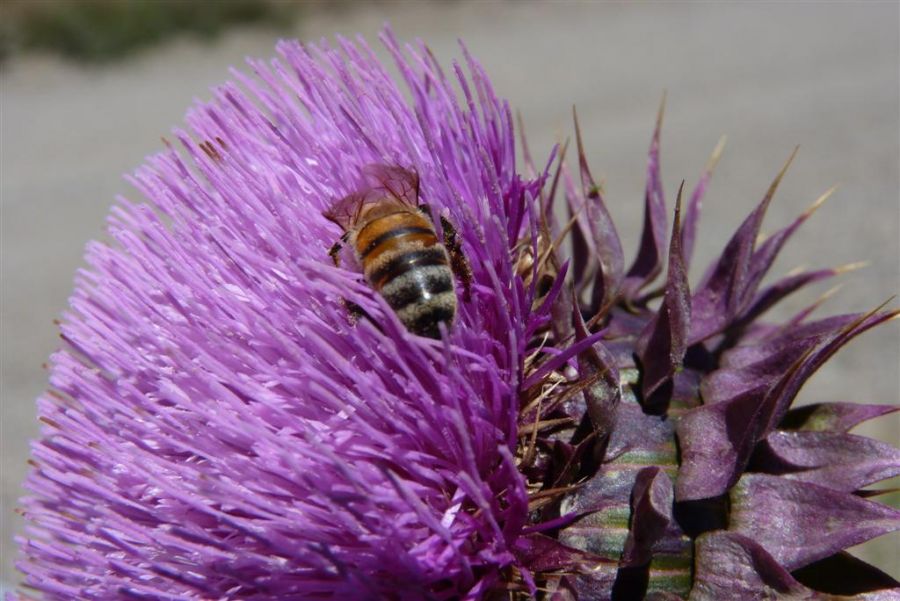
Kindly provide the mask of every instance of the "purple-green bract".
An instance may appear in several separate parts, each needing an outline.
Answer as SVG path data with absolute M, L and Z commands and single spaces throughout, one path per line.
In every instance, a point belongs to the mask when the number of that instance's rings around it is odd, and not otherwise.
M 555 154 L 537 169 L 526 148 L 524 175 L 518 171 L 510 106 L 496 97 L 482 68 L 469 57 L 445 73 L 424 45 L 402 46 L 387 32 L 382 38 L 407 89 L 401 90 L 364 42 L 308 45 L 283 41 L 273 62 L 250 61 L 254 76 L 233 72 L 238 83 L 217 87 L 213 101 L 193 108 L 174 148 L 154 157 L 130 179 L 146 201 L 119 199 L 108 221 L 113 245 L 92 243 L 61 327 L 67 346 L 53 356 L 51 390 L 38 401 L 42 429 L 22 506 L 30 528 L 20 542 L 25 580 L 44 599 L 482 599 L 486 598 L 625 599 L 825 598 L 830 593 L 888 599 L 898 591 L 891 578 L 841 552 L 845 548 L 899 527 L 898 512 L 874 501 L 865 486 L 900 473 L 898 451 L 846 431 L 891 407 L 839 404 L 788 409 L 802 383 L 849 339 L 895 314 L 881 311 L 813 320 L 806 311 L 784 325 L 758 318 L 782 297 L 840 271 L 826 268 L 761 285 L 779 250 L 809 213 L 758 244 L 760 225 L 779 178 L 691 293 L 687 276 L 710 167 L 682 209 L 680 191 L 670 236 L 659 168 L 659 122 L 651 145 L 644 231 L 636 258 L 627 269 L 618 236 L 587 166 L 576 124 L 580 179 L 574 178 Z M 412 336 L 354 268 L 333 266 L 327 251 L 342 233 L 321 214 L 337 200 L 364 187 L 372 164 L 400 167 L 419 174 L 421 200 L 455 225 L 474 273 L 471 300 L 462 300 L 450 334 L 438 341 Z M 552 206 L 561 190 L 571 223 L 560 224 Z M 821 576 L 837 570 L 847 577 L 837 585 Z M 356 322 L 346 310 L 354 303 L 366 314 Z M 571 239 L 571 263 L 559 246 Z M 649 287 L 665 271 L 664 285 Z

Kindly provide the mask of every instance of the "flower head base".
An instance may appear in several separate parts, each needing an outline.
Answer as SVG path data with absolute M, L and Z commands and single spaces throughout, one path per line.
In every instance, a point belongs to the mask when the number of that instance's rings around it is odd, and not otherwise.
M 339 41 L 339 48 L 282 42 L 275 62 L 251 62 L 255 77 L 241 74 L 188 114 L 188 130 L 175 133 L 189 160 L 172 148 L 151 160 L 130 179 L 148 201 L 119 200 L 109 221 L 115 245 L 91 244 L 62 328 L 68 347 L 54 355 L 51 390 L 38 401 L 44 429 L 37 443 L 23 511 L 33 526 L 21 544 L 27 583 L 49 599 L 169 598 L 470 599 L 549 592 L 557 599 L 640 598 L 644 593 L 703 599 L 743 595 L 748 590 L 811 595 L 818 565 L 838 566 L 866 576 L 869 591 L 894 586 L 871 568 L 841 559 L 840 550 L 899 526 L 897 512 L 864 498 L 868 484 L 900 473 L 896 450 L 845 431 L 890 409 L 874 406 L 829 405 L 788 410 L 802 382 L 845 342 L 894 314 L 881 312 L 811 321 L 806 311 L 786 325 L 761 323 L 758 316 L 786 294 L 839 272 L 823 269 L 760 285 L 779 250 L 808 213 L 757 246 L 757 234 L 778 180 L 692 294 L 686 280 L 709 168 L 683 207 L 680 191 L 670 236 L 659 170 L 659 124 L 650 150 L 644 235 L 637 257 L 627 270 L 618 236 L 585 161 L 578 126 L 579 182 L 561 165 L 553 176 L 527 159 L 529 177 L 517 174 L 511 113 L 470 56 L 448 76 L 424 46 L 402 48 L 389 33 L 382 36 L 411 95 L 409 102 L 364 42 Z M 334 266 L 327 253 L 342 232 L 324 216 L 336 201 L 364 187 L 371 164 L 398 167 L 418 175 L 422 202 L 454 224 L 472 268 L 471 298 L 461 299 L 452 329 L 437 341 L 412 335 L 357 270 Z M 571 212 L 568 226 L 557 223 L 552 203 L 560 190 Z M 724 565 L 747 578 L 730 585 L 716 569 Z M 559 248 L 568 235 L 575 249 L 569 263 Z M 366 317 L 354 324 L 345 307 L 358 306 Z M 666 282 L 656 291 L 647 288 L 665 270 Z

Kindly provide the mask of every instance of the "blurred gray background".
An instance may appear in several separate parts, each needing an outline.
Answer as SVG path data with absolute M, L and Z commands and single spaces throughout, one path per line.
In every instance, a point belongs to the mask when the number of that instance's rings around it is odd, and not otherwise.
M 2 138 L 0 144 L 2 375 L 2 460 L 0 464 L 0 568 L 3 582 L 15 582 L 13 534 L 22 526 L 14 511 L 26 465 L 28 440 L 36 434 L 34 399 L 47 384 L 42 362 L 60 344 L 53 321 L 64 307 L 86 240 L 103 236 L 104 218 L 116 193 L 133 194 L 121 177 L 155 151 L 195 98 L 209 98 L 209 87 L 228 78 L 229 65 L 242 66 L 244 56 L 268 57 L 278 35 L 311 40 L 335 34 L 363 34 L 372 41 L 386 20 L 402 39 L 424 38 L 444 64 L 460 56 L 455 39 L 462 38 L 492 76 L 496 90 L 523 114 L 534 155 L 544 157 L 555 142 L 571 134 L 571 105 L 577 104 L 593 174 L 603 179 L 607 199 L 631 257 L 638 237 L 647 146 L 661 92 L 669 91 L 662 141 L 662 171 L 670 202 L 681 179 L 695 181 L 721 133 L 728 136 L 727 148 L 706 197 L 694 279 L 756 202 L 795 144 L 802 147 L 768 215 L 767 232 L 795 216 L 834 183 L 841 188 L 788 245 L 774 272 L 868 260 L 871 266 L 843 277 L 846 286 L 827 304 L 825 312 L 868 310 L 900 291 L 900 9 L 898 3 L 677 3 L 626 5 L 595 2 L 443 2 L 307 4 L 295 23 L 279 33 L 260 26 L 234 26 L 210 43 L 183 35 L 121 61 L 88 66 L 35 52 L 11 56 L 2 67 Z M 894 323 L 867 334 L 835 357 L 801 393 L 801 400 L 898 402 L 900 398 L 900 327 Z M 899 577 L 900 537 L 893 536 L 853 550 Z M 861 430 L 897 444 L 900 420 L 893 416 Z M 830 282 L 787 303 L 773 315 L 786 317 L 835 283 Z

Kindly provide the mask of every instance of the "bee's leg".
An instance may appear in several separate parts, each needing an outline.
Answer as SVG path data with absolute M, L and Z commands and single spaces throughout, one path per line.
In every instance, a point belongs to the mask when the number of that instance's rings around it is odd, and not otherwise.
M 470 263 L 462 250 L 457 232 L 449 220 L 441 216 L 440 220 L 444 235 L 445 244 L 450 258 L 451 268 L 455 275 L 461 280 L 464 290 L 463 299 L 466 303 L 471 300 L 471 294 L 472 272 Z
M 358 304 L 345 298 L 341 298 L 340 301 L 347 314 L 347 320 L 350 326 L 354 327 L 363 319 L 367 320 L 375 326 L 380 332 L 384 333 L 383 327 L 368 313 Z
M 340 258 L 339 254 L 347 240 L 347 232 L 341 236 L 340 240 L 333 245 L 330 249 L 328 253 L 334 263 L 335 266 L 340 267 Z
M 361 317 L 367 317 L 366 312 L 357 304 L 342 297 L 339 301 L 346 311 L 348 316 L 348 320 L 351 326 L 355 326 Z M 340 267 L 340 253 L 345 245 L 348 241 L 348 233 L 345 232 L 338 241 L 329 249 L 328 253 L 336 267 Z
M 358 322 L 360 318 L 368 316 L 361 306 L 342 297 L 341 302 L 348 314 L 348 320 L 351 326 L 355 326 Z

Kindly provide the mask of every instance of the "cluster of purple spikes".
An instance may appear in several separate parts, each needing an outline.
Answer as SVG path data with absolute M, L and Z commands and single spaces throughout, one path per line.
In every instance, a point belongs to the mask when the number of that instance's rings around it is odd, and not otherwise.
M 234 72 L 246 91 L 231 83 L 216 90 L 214 102 L 191 110 L 187 130 L 176 134 L 193 161 L 187 163 L 173 150 L 155 157 L 130 180 L 151 203 L 118 202 L 108 226 L 117 247 L 93 243 L 61 330 L 69 348 L 53 356 L 52 391 L 38 402 L 45 431 L 36 446 L 25 513 L 42 531 L 23 544 L 29 581 L 53 597 L 107 598 L 110 593 L 153 596 L 163 589 L 175 598 L 271 598 L 282 594 L 344 599 L 391 594 L 411 600 L 427 589 L 444 598 L 481 594 L 514 559 L 512 546 L 527 517 L 524 484 L 514 465 L 517 395 L 525 343 L 539 315 L 530 313 L 531 300 L 512 275 L 508 240 L 524 228 L 525 211 L 539 184 L 522 182 L 516 174 L 509 111 L 493 94 L 478 66 L 469 60 L 470 80 L 457 68 L 453 78 L 466 85 L 466 104 L 457 102 L 450 84 L 424 48 L 403 57 L 393 38 L 384 37 L 414 95 L 412 108 L 367 47 L 342 41 L 340 50 L 282 42 L 279 61 L 251 63 L 256 79 Z M 326 252 L 340 234 L 321 214 L 331 203 L 361 187 L 361 169 L 376 162 L 414 169 L 421 179 L 422 199 L 457 223 L 474 271 L 474 301 L 462 307 L 452 337 L 442 345 L 407 334 L 387 305 L 352 272 L 333 268 Z M 356 302 L 373 318 L 351 326 L 341 300 Z
M 761 323 L 757 318 L 782 297 L 840 270 L 817 270 L 761 285 L 779 250 L 810 213 L 757 244 L 762 219 L 781 174 L 692 294 L 687 277 L 709 167 L 669 231 L 659 169 L 659 123 L 651 146 L 644 232 L 637 257 L 627 270 L 618 236 L 579 147 L 579 181 L 555 157 L 536 169 L 526 148 L 527 177 L 517 173 L 512 114 L 469 55 L 447 75 L 424 45 L 402 47 L 388 32 L 381 37 L 409 90 L 410 102 L 364 42 L 309 45 L 283 42 L 273 62 L 250 61 L 253 77 L 240 73 L 187 115 L 188 128 L 175 133 L 188 158 L 169 147 L 129 179 L 147 201 L 118 200 L 108 223 L 113 245 L 92 243 L 61 327 L 66 347 L 54 355 L 50 391 L 39 400 L 42 435 L 35 444 L 23 511 L 31 526 L 20 544 L 26 583 L 47 599 L 471 599 L 545 596 L 557 600 L 649 597 L 701 599 L 817 595 L 803 570 L 827 560 L 853 571 L 871 599 L 889 599 L 890 578 L 841 556 L 842 549 L 899 527 L 898 512 L 867 499 L 866 485 L 900 473 L 900 453 L 887 445 L 845 433 L 856 424 L 891 410 L 875 405 L 826 405 L 788 409 L 803 382 L 846 341 L 895 315 L 885 311 L 810 320 L 811 308 L 786 324 Z M 450 335 L 438 341 L 413 336 L 355 271 L 333 267 L 327 252 L 341 232 L 321 215 L 333 202 L 362 187 L 365 167 L 374 164 L 399 166 L 419 174 L 422 200 L 455 225 L 473 271 L 472 300 L 461 304 Z M 570 210 L 570 224 L 559 225 L 552 207 L 559 187 Z M 573 246 L 571 263 L 556 251 L 567 234 Z M 368 319 L 348 320 L 347 303 L 361 306 Z M 665 271 L 665 285 L 647 289 Z

